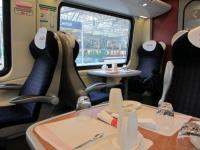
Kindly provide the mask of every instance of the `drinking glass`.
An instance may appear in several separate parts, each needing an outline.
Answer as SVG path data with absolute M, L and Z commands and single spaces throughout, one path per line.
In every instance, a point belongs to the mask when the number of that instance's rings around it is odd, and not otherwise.
M 171 130 L 169 129 L 173 127 L 174 119 L 174 113 L 173 108 L 171 104 L 166 102 L 162 102 L 158 107 L 156 113 L 156 122 L 158 126 L 158 130 L 162 131 L 166 131 Z
M 91 117 L 91 112 L 89 111 L 84 111 L 84 109 L 89 109 L 91 106 L 91 102 L 89 97 L 87 96 L 80 96 L 78 99 L 76 107 L 76 112 L 78 112 L 78 114 L 77 118 L 82 121 L 88 121 L 86 120 L 91 119 L 92 115 Z
M 108 70 L 108 66 L 105 64 L 100 68 L 104 71 L 107 71 Z
M 192 147 L 195 147 L 196 149 L 200 149 L 200 122 L 196 121 L 191 121 L 193 122 L 186 123 L 184 124 L 178 133 L 176 144 L 176 148 L 179 149 L 192 149 Z
M 80 96 L 78 99 L 76 107 L 77 112 L 79 110 L 90 108 L 91 106 L 90 98 L 87 96 Z
M 123 71 L 128 71 L 128 69 L 127 65 L 123 65 L 122 68 Z

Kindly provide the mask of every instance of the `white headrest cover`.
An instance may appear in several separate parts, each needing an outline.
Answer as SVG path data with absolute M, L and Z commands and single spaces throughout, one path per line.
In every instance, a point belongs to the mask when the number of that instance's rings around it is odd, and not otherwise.
M 38 29 L 38 31 L 35 36 L 34 41 L 37 48 L 41 49 L 45 49 L 46 45 L 46 39 L 47 33 L 47 29 L 43 27 L 42 27 Z
M 164 51 L 166 48 L 166 44 L 164 42 L 160 41 L 159 43 L 160 43 Z
M 199 48 L 200 48 L 200 26 L 198 26 L 198 27 L 193 29 L 189 31 L 188 36 L 189 41 L 195 46 Z
M 152 40 L 144 42 L 142 46 L 143 46 L 143 49 L 147 51 L 151 51 L 155 50 L 156 45 L 156 41 Z
M 180 37 L 187 32 L 189 31 L 185 30 L 180 30 L 182 31 L 178 31 L 177 34 L 176 32 L 172 38 L 171 43 L 172 46 L 176 40 Z

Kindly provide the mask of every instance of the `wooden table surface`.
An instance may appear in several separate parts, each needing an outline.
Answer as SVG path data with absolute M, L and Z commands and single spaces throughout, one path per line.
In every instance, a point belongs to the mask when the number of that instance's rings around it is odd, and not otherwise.
M 177 133 L 172 136 L 169 137 L 161 135 L 145 129 L 139 127 L 139 131 L 143 134 L 144 137 L 153 141 L 153 145 L 151 146 L 150 150 L 196 150 L 194 146 L 188 141 L 190 140 L 184 140 L 184 142 L 178 142 L 177 139 Z M 101 111 L 104 108 L 100 106 L 98 107 L 97 107 L 82 111 L 83 112 L 75 112 L 69 113 L 60 117 L 54 118 L 44 122 L 41 124 L 47 123 L 59 121 L 64 119 L 68 119 L 74 117 L 75 117 L 81 114 L 87 115 L 91 117 L 96 118 L 97 113 Z M 46 150 L 55 150 L 55 148 L 40 138 L 34 130 L 34 127 L 33 129 L 33 136 L 35 136 L 35 137 Z

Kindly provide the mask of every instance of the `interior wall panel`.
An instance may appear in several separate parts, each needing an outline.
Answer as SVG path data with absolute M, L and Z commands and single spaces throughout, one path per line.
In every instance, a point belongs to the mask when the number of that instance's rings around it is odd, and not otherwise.
M 10 8 L 11 14 L 11 56 L 12 64 L 10 72 L 7 75 L 0 77 L 0 82 L 9 82 L 13 81 L 14 83 L 19 82 L 23 82 L 29 73 L 33 63 L 33 59 L 30 54 L 29 49 L 29 44 L 33 38 L 35 34 L 36 30 L 36 0 L 29 0 L 25 1 L 30 5 L 32 5 L 31 9 L 32 13 L 28 14 L 27 15 L 25 11 L 17 11 L 17 0 L 11 0 L 11 10 Z
M 165 56 L 164 61 L 165 63 L 169 60 L 171 59 L 171 40 L 173 36 L 178 30 L 178 14 L 179 4 L 179 0 L 164 0 L 165 2 L 170 4 L 172 7 L 171 11 L 159 17 L 153 19 L 152 22 L 152 38 L 153 40 L 162 41 L 166 43 L 167 47 L 165 52 Z

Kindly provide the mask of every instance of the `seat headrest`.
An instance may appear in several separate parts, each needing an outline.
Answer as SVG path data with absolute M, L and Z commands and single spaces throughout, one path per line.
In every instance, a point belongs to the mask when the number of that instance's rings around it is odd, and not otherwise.
M 198 48 L 200 48 L 200 26 L 197 27 L 189 31 L 188 36 L 189 41 L 195 46 Z
M 54 33 L 51 31 L 46 31 L 46 36 L 44 31 L 43 34 L 38 41 L 38 32 L 36 35 L 33 41 L 30 43 L 29 48 L 32 55 L 36 60 L 37 58 L 42 56 L 45 55 L 52 58 L 57 58 L 58 52 L 58 43 L 56 38 L 55 37 Z
M 144 42 L 142 46 L 144 50 L 148 51 L 152 51 L 155 50 L 156 44 L 157 44 L 156 41 L 152 40 Z
M 66 37 L 67 37 L 67 41 L 70 48 L 74 48 L 75 46 L 75 37 L 70 33 L 65 33 Z
M 75 61 L 79 53 L 79 45 L 77 41 L 75 39 L 75 45 L 73 49 L 73 57 L 74 61 Z
M 177 34 L 176 32 L 172 38 L 171 43 L 172 46 L 176 40 L 184 34 L 188 32 L 187 30 L 180 30 L 182 31 L 178 31 Z
M 187 64 L 200 63 L 200 47 L 198 47 L 197 40 L 192 38 L 196 37 L 197 33 L 194 33 L 198 31 L 196 29 L 194 30 L 189 31 L 191 32 L 187 32 L 180 36 L 174 43 L 172 47 L 172 58 L 174 65 L 180 65 Z
M 138 50 L 138 56 L 140 57 L 144 56 L 148 56 L 152 57 L 150 56 L 155 56 L 159 55 L 159 58 L 161 54 L 162 56 L 164 52 L 163 49 L 162 45 L 158 42 L 151 40 L 153 41 L 148 41 L 143 44 Z
M 163 41 L 159 41 L 159 43 L 162 47 L 164 51 L 166 49 L 166 45 Z
M 72 34 L 68 33 L 64 33 L 66 37 L 66 41 L 68 45 L 69 48 L 73 49 L 73 60 L 75 61 L 79 53 L 79 45 L 75 38 Z

